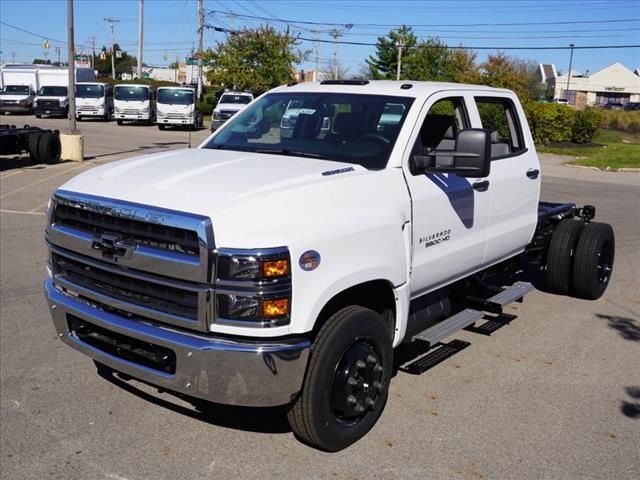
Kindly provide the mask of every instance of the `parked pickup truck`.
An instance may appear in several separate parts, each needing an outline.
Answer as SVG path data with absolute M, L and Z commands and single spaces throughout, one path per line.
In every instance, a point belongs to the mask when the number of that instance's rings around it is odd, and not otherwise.
M 235 115 L 198 148 L 143 156 L 97 167 L 70 180 L 54 193 L 48 211 L 49 275 L 44 286 L 56 330 L 64 342 L 95 360 L 99 373 L 140 380 L 193 401 L 248 406 L 290 405 L 288 416 L 293 432 L 308 444 L 327 451 L 343 450 L 368 432 L 380 416 L 387 400 L 396 348 L 414 341 L 431 348 L 458 330 L 502 312 L 504 305 L 520 300 L 533 286 L 522 279 L 494 286 L 487 281 L 495 272 L 514 276 L 524 263 L 537 265 L 554 291 L 586 299 L 600 298 L 610 281 L 614 257 L 614 235 L 610 225 L 593 222 L 595 207 L 540 202 L 540 162 L 521 105 L 512 91 L 479 86 L 414 82 L 323 81 L 275 88 Z M 280 136 L 281 118 L 290 102 L 303 103 L 290 136 Z M 330 128 L 322 128 L 328 115 Z

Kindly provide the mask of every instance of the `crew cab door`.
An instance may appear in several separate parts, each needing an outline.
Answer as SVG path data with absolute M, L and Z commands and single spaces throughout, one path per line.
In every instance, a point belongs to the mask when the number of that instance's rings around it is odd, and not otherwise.
M 514 95 L 497 93 L 475 93 L 469 109 L 474 127 L 491 130 L 491 165 L 487 192 L 490 199 L 486 249 L 483 264 L 492 264 L 521 252 L 532 238 L 537 222 L 537 214 L 540 186 L 540 166 L 528 129 L 523 111 Z
M 490 193 L 482 186 L 483 178 L 468 178 L 452 173 L 430 173 L 418 172 L 412 167 L 413 155 L 423 152 L 425 147 L 449 150 L 455 149 L 455 136 L 460 129 L 472 127 L 468 105 L 474 98 L 468 94 L 441 92 L 431 96 L 422 108 L 419 120 L 411 137 L 413 148 L 405 154 L 405 175 L 412 201 L 412 254 L 411 293 L 414 297 L 477 270 L 482 263 L 485 251 L 486 233 L 490 203 Z

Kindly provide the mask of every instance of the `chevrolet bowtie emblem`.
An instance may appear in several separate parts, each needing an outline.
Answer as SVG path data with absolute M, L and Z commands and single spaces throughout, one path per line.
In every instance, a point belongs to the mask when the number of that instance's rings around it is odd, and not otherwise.
M 101 252 L 103 258 L 117 261 L 120 258 L 125 257 L 129 258 L 133 250 L 133 246 L 122 242 L 117 236 L 113 235 L 104 234 L 95 238 L 92 243 L 92 248 Z

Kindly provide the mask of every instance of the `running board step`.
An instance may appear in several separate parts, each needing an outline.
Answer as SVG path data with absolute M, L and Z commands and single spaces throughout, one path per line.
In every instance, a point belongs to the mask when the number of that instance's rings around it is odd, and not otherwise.
M 494 295 L 488 299 L 484 299 L 475 297 L 467 297 L 466 300 L 469 304 L 475 308 L 499 315 L 503 313 L 503 307 L 515 301 L 522 301 L 522 297 L 534 289 L 532 283 L 519 281 L 514 283 L 511 287 L 507 288 L 500 292 Z
M 417 340 L 427 342 L 431 347 L 451 334 L 468 326 L 483 318 L 485 314 L 481 311 L 472 309 L 466 309 L 458 313 L 415 335 L 412 339 L 413 341 Z

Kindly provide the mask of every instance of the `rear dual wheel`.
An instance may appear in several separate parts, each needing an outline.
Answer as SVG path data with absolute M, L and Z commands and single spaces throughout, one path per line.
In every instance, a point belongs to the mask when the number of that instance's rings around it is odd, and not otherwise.
M 615 252 L 615 240 L 612 227 L 608 224 L 594 222 L 586 223 L 571 219 L 567 219 L 560 221 L 554 232 L 549 247 L 547 261 L 547 283 L 555 292 L 585 299 L 596 299 L 601 297 L 606 289 L 611 277 Z
M 56 163 L 60 160 L 61 152 L 61 144 L 58 136 L 51 132 L 45 131 L 39 132 L 30 135 L 28 148 L 31 159 L 36 162 L 42 162 L 51 164 Z
M 321 328 L 311 350 L 311 357 L 302 390 L 288 413 L 289 422 L 295 434 L 308 444 L 325 451 L 337 451 L 345 448 L 365 435 L 374 425 L 380 416 L 386 404 L 392 369 L 392 341 L 385 321 L 377 312 L 358 306 L 349 306 L 335 313 Z

